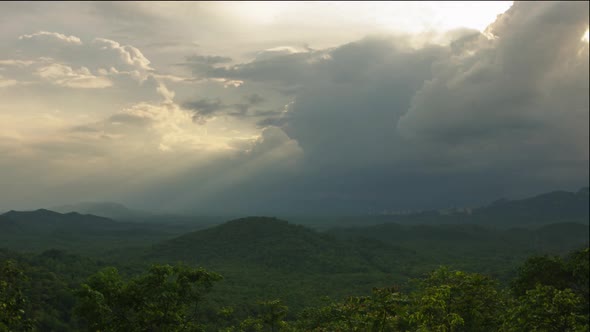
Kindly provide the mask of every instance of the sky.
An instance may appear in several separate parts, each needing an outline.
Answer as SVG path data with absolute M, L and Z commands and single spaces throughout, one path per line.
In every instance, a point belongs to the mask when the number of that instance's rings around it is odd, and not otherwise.
M 588 2 L 1 2 L 0 10 L 0 210 L 41 208 L 84 202 L 118 202 L 140 210 L 201 214 L 369 214 L 391 211 L 477 206 L 499 198 L 518 198 L 554 190 L 576 190 L 589 184 L 589 85 Z

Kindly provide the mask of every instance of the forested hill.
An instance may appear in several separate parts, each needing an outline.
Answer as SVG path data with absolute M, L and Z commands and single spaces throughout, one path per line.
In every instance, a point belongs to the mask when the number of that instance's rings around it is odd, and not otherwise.
M 428 260 L 446 264 L 459 264 L 461 268 L 470 269 L 475 266 L 477 270 L 495 273 L 531 253 L 564 253 L 576 248 L 588 245 L 589 227 L 583 224 L 573 223 L 561 223 L 545 225 L 535 228 L 525 228 L 495 229 L 477 225 L 466 224 L 462 225 L 418 225 L 414 226 L 388 223 L 384 224 L 364 227 L 336 228 L 327 232 L 342 239 L 366 238 L 380 241 L 412 250 Z
M 32 211 L 10 211 L 0 215 L 0 247 L 28 251 L 41 251 L 49 249 L 60 249 L 80 253 L 101 253 L 106 250 L 137 245 L 143 245 L 163 240 L 187 231 L 186 228 L 178 228 L 166 225 L 144 224 L 120 222 L 108 218 L 74 212 L 64 214 L 44 209 Z
M 83 228 L 102 229 L 116 227 L 117 223 L 110 219 L 93 215 L 86 214 L 82 214 L 75 212 L 66 213 L 64 214 L 44 209 L 40 209 L 33 211 L 10 211 L 0 215 L 1 222 L 0 225 L 3 229 L 10 227 L 23 231 L 33 230 L 39 232 L 44 232 L 51 231 L 61 227 Z
M 279 219 L 266 217 L 249 217 L 230 221 L 216 227 L 189 233 L 154 246 L 146 256 L 166 261 L 181 260 L 191 264 L 210 265 L 226 265 L 230 262 L 241 266 L 253 264 L 267 268 L 275 268 L 285 271 L 332 272 L 364 272 L 378 269 L 363 254 L 363 248 L 356 242 L 339 240 L 327 234 L 321 233 L 299 225 L 295 225 Z M 374 242 L 373 247 L 381 246 L 399 258 L 413 256 L 412 252 Z
M 122 220 L 130 220 L 147 217 L 149 215 L 141 211 L 132 210 L 121 204 L 112 202 L 99 202 L 97 203 L 89 202 L 80 203 L 55 207 L 51 208 L 51 210 L 62 213 L 77 212 L 85 214 L 89 214 L 106 217 L 111 219 Z

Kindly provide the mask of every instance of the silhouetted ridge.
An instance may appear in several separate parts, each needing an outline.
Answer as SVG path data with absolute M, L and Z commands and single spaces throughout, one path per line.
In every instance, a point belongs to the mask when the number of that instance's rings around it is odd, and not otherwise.
M 589 216 L 589 197 L 588 188 L 586 187 L 576 192 L 559 191 L 555 191 L 538 195 L 533 197 L 517 200 L 509 200 L 503 199 L 495 201 L 491 205 L 480 208 L 474 210 L 473 215 L 477 221 L 492 224 L 536 224 L 552 222 L 569 221 L 587 221 Z
M 76 212 L 65 213 L 65 214 L 45 209 L 40 209 L 32 211 L 16 211 L 12 210 L 1 215 L 2 216 L 20 222 L 38 223 L 43 222 L 68 223 L 71 222 L 85 223 L 92 222 L 107 222 L 116 223 L 113 220 L 103 217 L 87 214 L 83 215 Z
M 91 214 L 117 220 L 124 220 L 144 217 L 147 215 L 140 211 L 132 210 L 121 204 L 112 202 L 83 202 L 74 204 L 61 206 L 51 208 L 62 213 L 77 212 L 81 214 Z
M 74 248 L 78 250 L 82 247 L 87 248 L 92 247 L 106 249 L 102 243 L 111 239 L 115 239 L 123 245 L 133 243 L 126 239 L 131 235 L 137 238 L 143 236 L 155 237 L 159 239 L 165 238 L 165 236 L 159 235 L 157 230 L 137 224 L 118 222 L 108 218 L 74 212 L 64 214 L 45 209 L 40 209 L 33 211 L 10 211 L 0 215 L 0 247 L 16 248 L 20 250 L 43 250 L 51 248 L 56 248 L 64 250 Z

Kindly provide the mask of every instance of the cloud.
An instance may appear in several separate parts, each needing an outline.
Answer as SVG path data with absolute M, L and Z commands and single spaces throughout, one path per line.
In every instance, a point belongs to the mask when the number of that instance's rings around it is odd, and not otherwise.
M 42 67 L 37 70 L 37 75 L 46 80 L 54 84 L 65 87 L 74 88 L 104 88 L 111 87 L 112 83 L 108 78 L 94 75 L 85 67 L 82 67 L 78 69 L 74 69 L 68 66 L 60 64 L 52 64 L 47 66 Z
M 55 32 L 41 31 L 31 34 L 27 34 L 19 36 L 18 40 L 37 39 L 49 38 L 52 39 L 57 40 L 64 43 L 81 45 L 82 43 L 79 37 L 73 36 L 67 36 L 63 34 Z
M 0 75 L 0 88 L 3 88 L 17 85 L 18 83 L 19 82 L 13 79 L 4 79 L 2 75 Z
M 35 61 L 27 60 L 7 59 L 3 60 L 0 60 L 0 66 L 9 66 L 24 67 L 29 66 L 34 63 L 35 63 Z
M 556 102 L 568 105 L 564 115 L 568 117 L 585 116 L 579 110 L 587 109 L 588 103 L 581 90 L 588 86 L 587 47 L 579 42 L 577 35 L 587 26 L 587 16 L 579 14 L 584 4 L 535 4 L 517 3 L 486 31 L 496 37 L 493 41 L 483 37 L 476 38 L 462 48 L 450 59 L 437 63 L 437 73 L 416 93 L 410 111 L 400 119 L 399 129 L 407 137 L 456 142 L 513 133 L 542 131 L 555 125 L 555 110 L 560 107 Z M 567 89 L 560 88 L 565 82 L 559 80 L 554 75 L 560 76 L 560 79 L 581 84 Z M 581 56 L 577 53 L 584 48 L 586 54 Z
M 126 64 L 145 70 L 153 70 L 150 66 L 150 61 L 144 56 L 140 50 L 130 45 L 122 45 L 115 41 L 103 38 L 94 38 L 94 44 L 98 46 L 102 50 L 110 51 L 116 53 Z
M 156 91 L 164 98 L 166 102 L 172 102 L 175 95 L 175 93 L 167 88 L 163 83 L 160 83 L 157 88 Z
M 282 115 L 259 120 L 259 126 L 277 126 L 302 148 L 301 176 L 277 180 L 282 186 L 290 188 L 290 200 L 317 197 L 315 207 L 339 208 L 344 198 L 352 203 L 346 205 L 357 212 L 368 206 L 440 207 L 457 204 L 480 204 L 495 197 L 533 194 L 539 191 L 578 187 L 588 182 L 588 45 L 578 38 L 588 27 L 588 3 L 521 3 L 516 4 L 484 32 L 464 31 L 455 34 L 447 45 L 423 45 L 417 48 L 404 36 L 388 38 L 368 38 L 331 49 L 321 50 L 268 52 L 250 62 L 212 69 L 205 75 L 275 86 L 296 86 L 293 104 Z M 205 74 L 196 70 L 195 75 Z
M 144 80 L 147 72 L 152 72 L 153 68 L 150 66 L 150 62 L 139 49 L 131 45 L 122 44 L 114 40 L 106 38 L 95 38 L 89 43 L 83 43 L 80 38 L 73 36 L 68 36 L 55 32 L 42 31 L 34 34 L 20 36 L 16 45 L 20 53 L 26 54 L 30 59 L 22 59 L 19 64 L 23 65 L 25 61 L 31 61 L 31 58 L 37 58 L 41 57 L 54 59 L 55 61 L 65 63 L 69 65 L 85 66 L 93 70 L 97 70 L 100 68 L 109 68 L 113 67 L 117 71 L 123 72 L 132 70 L 139 71 Z
M 243 97 L 244 98 L 248 105 L 258 105 L 266 101 L 265 98 L 264 98 L 258 94 L 254 93 Z
M 183 103 L 182 106 L 187 109 L 194 111 L 193 121 L 203 124 L 205 123 L 207 118 L 211 116 L 217 112 L 228 108 L 229 106 L 224 104 L 219 98 L 215 99 L 204 98 L 195 101 L 191 101 Z
M 186 61 L 191 64 L 204 64 L 211 65 L 230 62 L 233 60 L 229 57 L 222 56 L 200 55 L 192 55 L 186 57 Z
M 271 82 L 279 82 L 285 84 L 294 84 L 303 81 L 314 75 L 309 64 L 315 62 L 325 59 L 325 51 L 319 51 L 299 52 L 295 53 L 280 51 L 266 51 L 259 53 L 255 60 L 249 63 L 238 64 L 233 66 L 219 67 L 196 65 L 191 66 L 195 75 L 213 78 L 219 78 Z M 187 66 L 192 65 L 188 62 Z
M 194 112 L 193 121 L 200 123 L 205 123 L 208 119 L 215 115 L 227 115 L 236 117 L 259 116 L 263 116 L 277 113 L 274 111 L 258 112 L 253 114 L 249 111 L 252 107 L 257 106 L 265 102 L 266 99 L 255 93 L 253 93 L 242 97 L 243 102 L 229 104 L 224 102 L 218 98 L 213 99 L 205 98 L 193 101 L 188 101 L 182 104 L 183 107 Z

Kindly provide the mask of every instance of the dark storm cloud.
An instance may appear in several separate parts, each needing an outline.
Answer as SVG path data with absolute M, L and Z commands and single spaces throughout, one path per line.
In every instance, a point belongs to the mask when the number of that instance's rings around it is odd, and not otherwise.
M 273 127 L 271 126 L 281 127 L 286 123 L 286 119 L 278 117 L 270 117 L 258 121 L 257 124 L 258 127 L 263 127 L 261 128 L 268 127 Z
M 229 106 L 225 104 L 219 99 L 211 99 L 206 98 L 198 100 L 186 102 L 182 105 L 183 107 L 194 111 L 198 115 L 206 116 L 214 113 L 221 110 L 228 108 Z
M 326 53 L 325 51 L 307 51 L 294 53 L 274 51 L 263 51 L 252 62 L 248 63 L 239 64 L 232 66 L 214 66 L 211 64 L 200 62 L 193 63 L 189 62 L 182 64 L 192 69 L 194 74 L 201 77 L 242 79 L 259 82 L 278 82 L 286 84 L 296 84 L 305 81 L 314 76 L 313 67 L 311 64 L 322 60 Z
M 189 68 L 193 74 L 197 76 L 197 80 L 203 77 L 217 77 L 212 73 L 218 70 L 222 66 L 230 62 L 232 62 L 232 58 L 224 56 L 218 55 L 194 55 L 185 56 L 185 62 L 175 64 L 175 66 L 184 67 Z
M 258 105 L 266 101 L 266 99 L 259 95 L 255 93 L 242 97 L 245 99 L 248 105 Z
M 267 83 L 284 87 L 299 86 L 293 104 L 284 115 L 261 120 L 258 125 L 279 127 L 303 149 L 303 161 L 297 176 L 281 178 L 273 185 L 290 189 L 284 202 L 323 202 L 336 208 L 346 201 L 346 207 L 359 212 L 368 207 L 436 207 L 482 203 L 495 197 L 533 194 L 540 191 L 581 187 L 588 184 L 588 44 L 579 40 L 588 26 L 588 2 L 550 3 L 524 2 L 516 4 L 483 33 L 462 30 L 449 46 L 410 47 L 404 38 L 369 38 L 330 50 L 267 54 L 248 63 L 212 69 L 207 76 Z M 239 192 L 257 192 L 246 198 L 251 206 L 282 206 L 289 211 L 289 205 L 263 193 L 265 185 L 273 186 L 268 178 L 253 177 Z M 301 204 L 313 210 L 313 204 Z
M 188 101 L 182 104 L 183 108 L 190 110 L 194 112 L 193 120 L 201 122 L 206 121 L 206 118 L 210 117 L 216 114 L 223 114 L 236 117 L 255 116 L 266 116 L 276 114 L 276 111 L 265 111 L 252 113 L 250 111 L 252 107 L 265 103 L 266 99 L 259 95 L 254 93 L 242 97 L 243 102 L 226 104 L 219 98 L 212 99 L 205 98 L 194 101 Z
M 263 116 L 273 111 L 256 112 L 255 114 L 250 114 L 250 109 L 254 106 L 260 105 L 266 101 L 263 97 L 255 93 L 243 97 L 244 102 L 238 103 L 232 105 L 235 111 L 228 113 L 233 116 L 242 116 L 240 117 L 249 116 Z
M 221 56 L 202 55 L 193 55 L 185 57 L 188 64 L 207 64 L 211 65 L 230 62 L 233 60 L 229 57 Z

